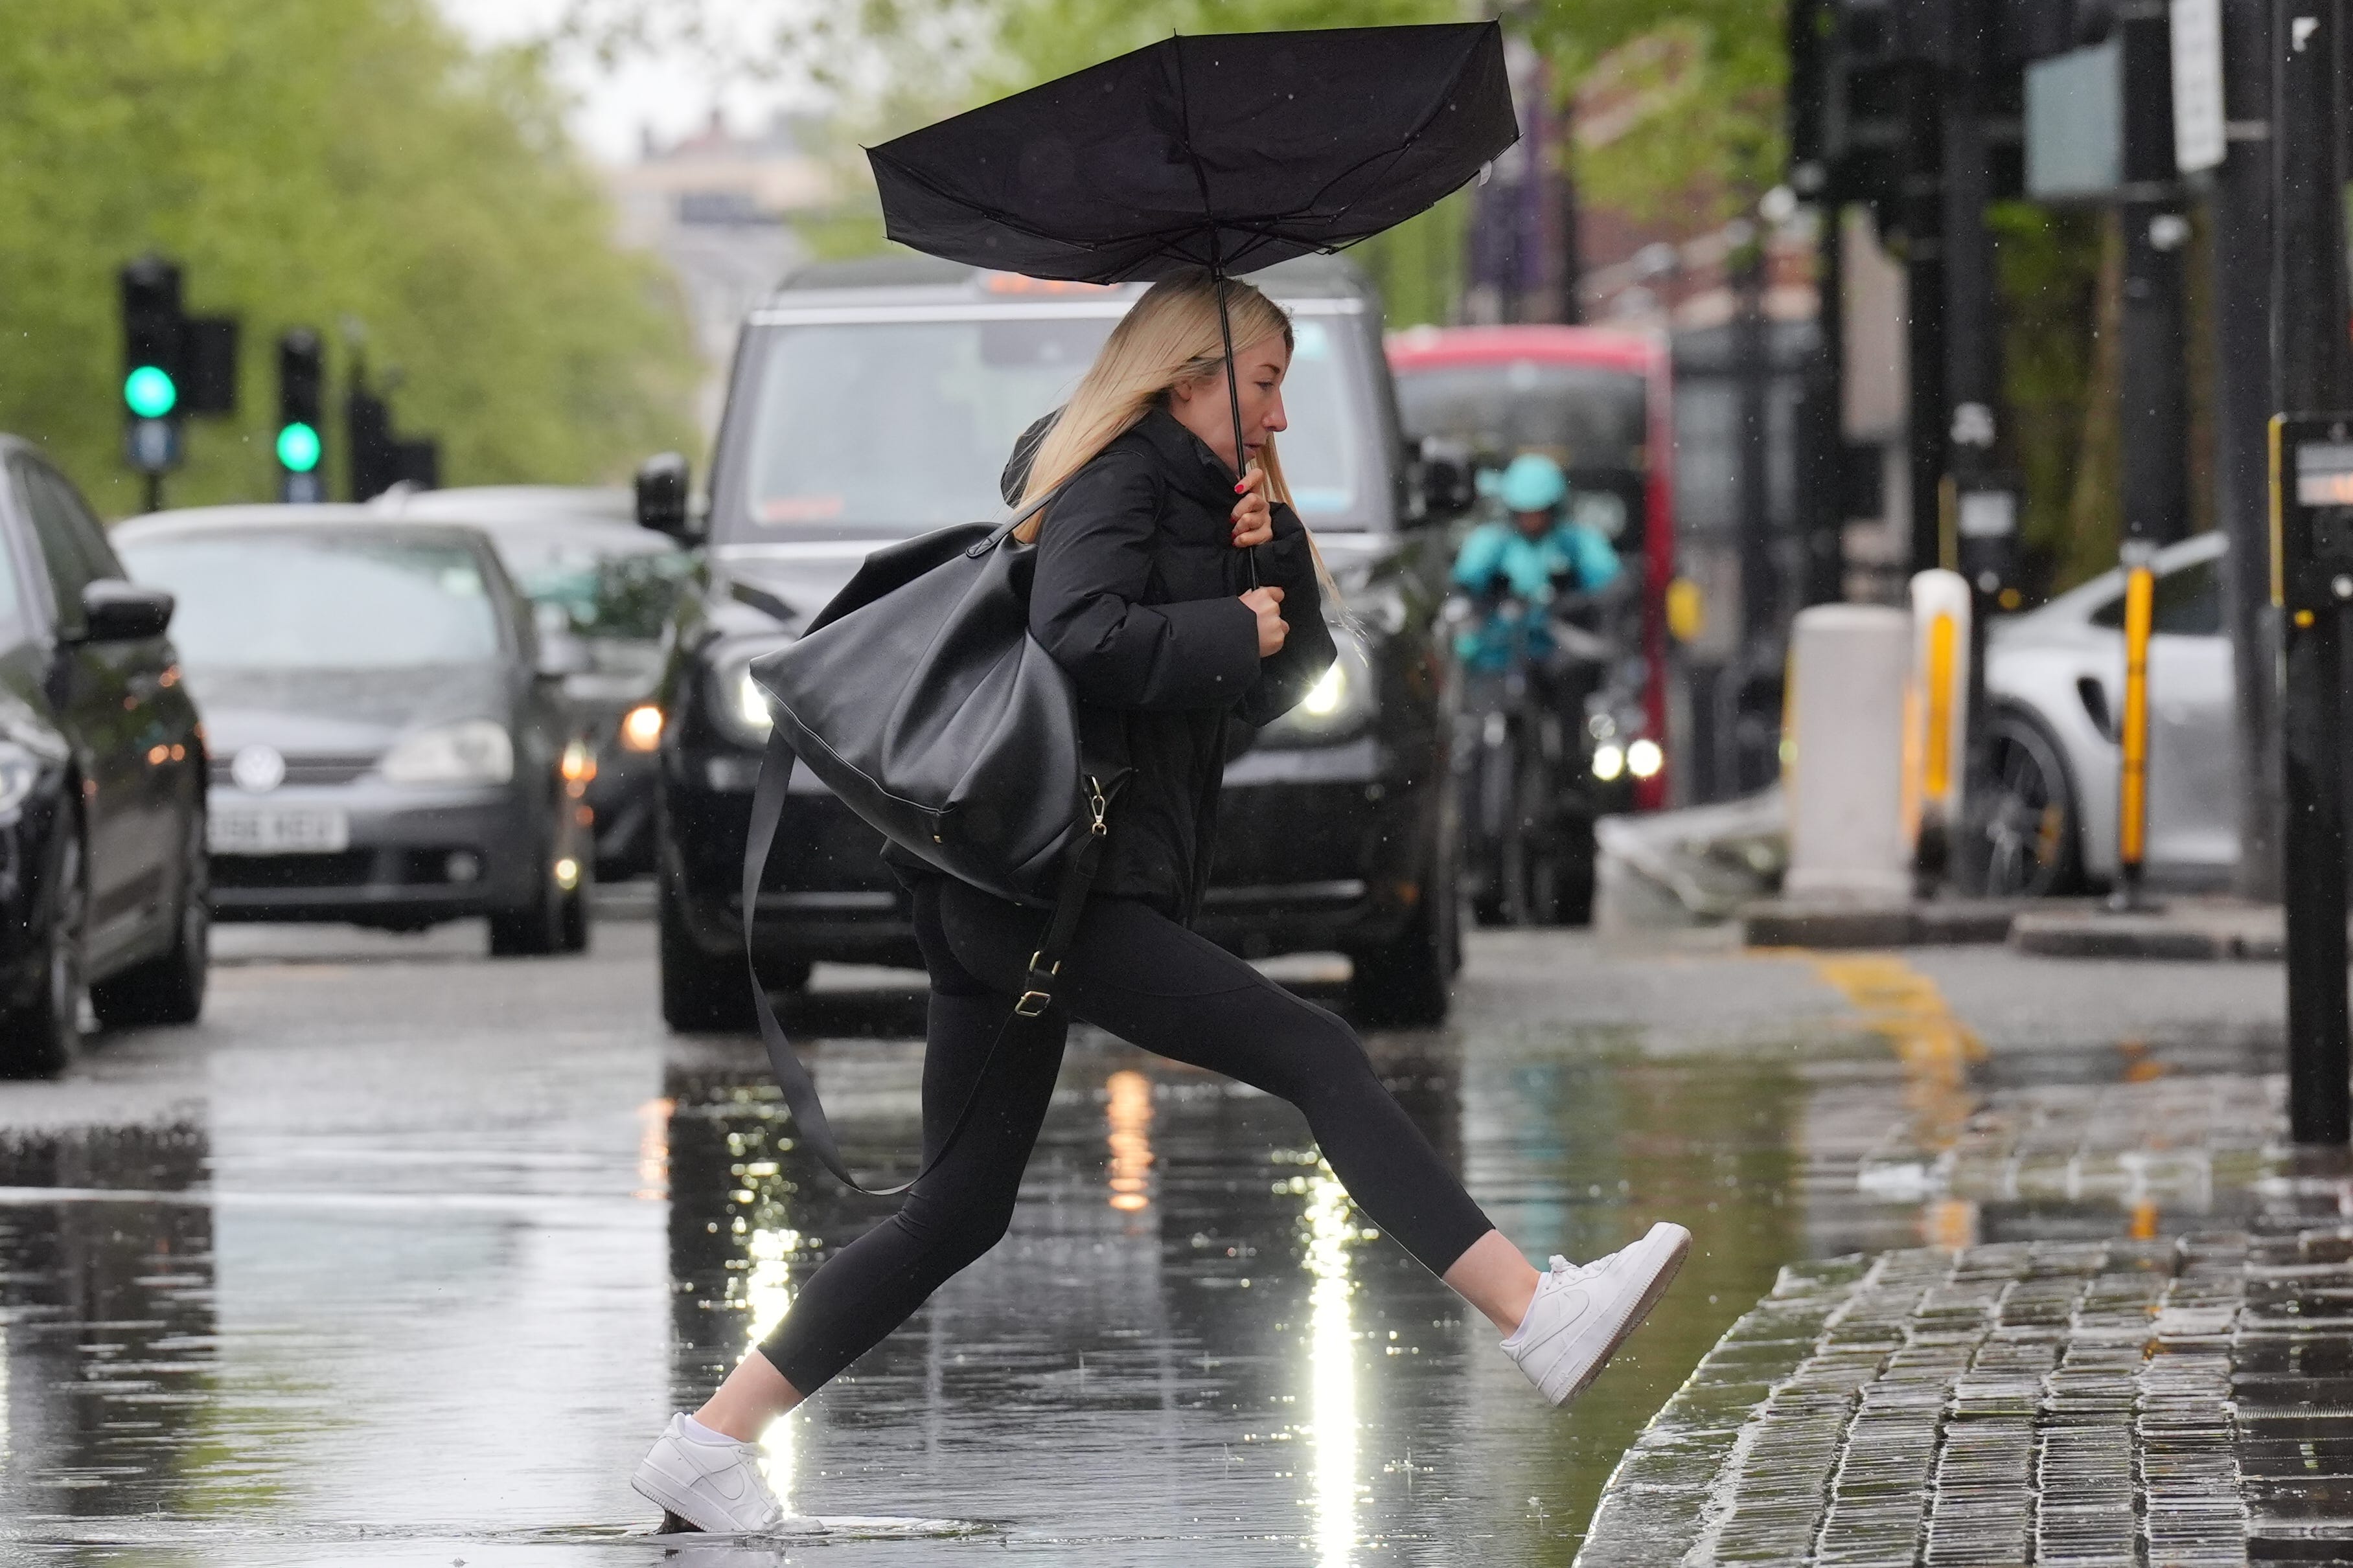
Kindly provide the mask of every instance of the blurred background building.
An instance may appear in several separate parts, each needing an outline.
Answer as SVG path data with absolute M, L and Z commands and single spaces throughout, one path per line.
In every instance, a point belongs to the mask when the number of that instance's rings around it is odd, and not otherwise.
M 679 279 L 705 371 L 697 396 L 696 416 L 706 434 L 716 429 L 728 360 L 744 314 L 807 254 L 793 221 L 832 205 L 836 183 L 831 167 L 808 147 L 822 132 L 813 116 L 778 110 L 757 130 L 741 134 L 730 128 L 724 110 L 714 108 L 701 131 L 666 143 L 649 128 L 642 130 L 637 159 L 608 169 L 606 176 L 618 209 L 618 233 L 623 243 L 658 256 Z

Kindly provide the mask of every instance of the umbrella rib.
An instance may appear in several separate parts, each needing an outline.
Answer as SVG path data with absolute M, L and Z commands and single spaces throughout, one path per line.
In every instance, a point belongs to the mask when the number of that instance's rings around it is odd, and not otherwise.
M 1286 219 L 1307 216 L 1327 191 L 1383 160 L 1392 166 L 1411 151 L 1450 105 L 1451 91 L 1441 93 L 1397 146 L 1367 155 L 1325 181 L 1305 203 L 1294 207 L 1286 217 L 1256 220 L 1220 220 L 1212 210 L 1205 173 L 1193 143 L 1181 47 L 1176 51 L 1176 70 L 1186 151 L 1201 193 L 1206 221 L 1211 226 L 1213 251 L 1216 228 L 1229 226 L 1258 235 L 1263 243 L 1286 238 L 1278 229 Z M 1355 236 L 1337 246 L 1317 246 L 1327 254 L 1371 237 Z M 1345 216 L 1356 203 L 1350 201 L 1329 216 L 1334 220 Z M 1251 247 L 1240 251 L 1227 264 L 1240 261 L 1259 247 Z M 1469 184 L 1471 175 L 1454 188 Z
M 1194 174 L 1202 208 L 1203 219 L 1208 226 L 1212 271 L 1219 268 L 1217 232 L 1219 223 L 1210 195 L 1205 169 L 1195 146 L 1189 110 L 1189 95 L 1185 68 L 1182 34 L 1172 35 L 1172 41 L 1179 102 L 1180 132 L 1187 157 Z
M 1392 165 L 1402 159 L 1427 132 L 1437 119 L 1448 107 L 1451 94 L 1441 94 L 1439 101 L 1429 109 L 1415 126 L 1397 146 L 1385 153 L 1373 153 L 1335 175 L 1317 190 L 1316 200 L 1335 185 L 1385 157 Z M 1335 217 L 1344 216 L 1356 205 L 1353 201 L 1340 208 Z M 1515 130 L 1514 142 L 1519 139 Z
M 974 201 L 944 188 L 925 174 L 894 159 L 891 162 L 894 172 L 920 185 L 943 201 L 1030 237 L 1054 244 L 1068 245 L 1092 253 L 1104 247 L 1102 243 L 1072 239 L 1039 229 L 990 206 Z

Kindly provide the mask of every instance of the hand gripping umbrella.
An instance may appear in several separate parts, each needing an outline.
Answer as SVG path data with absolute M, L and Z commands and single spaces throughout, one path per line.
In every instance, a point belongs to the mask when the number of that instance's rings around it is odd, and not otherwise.
M 1207 269 L 1217 282 L 1238 465 L 1243 449 L 1223 279 L 1314 251 L 1335 251 L 1389 228 L 1464 184 L 1518 137 L 1498 23 L 1493 22 L 1172 37 L 869 149 L 890 238 L 944 258 L 1046 279 L 1113 284 Z

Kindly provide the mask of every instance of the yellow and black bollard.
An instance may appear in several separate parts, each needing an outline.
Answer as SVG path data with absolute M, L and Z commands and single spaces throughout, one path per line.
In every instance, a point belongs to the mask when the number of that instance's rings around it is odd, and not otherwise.
M 2155 574 L 2153 567 L 2154 547 L 2143 541 L 2127 541 L 2123 551 L 2126 578 L 2124 626 L 2125 665 L 2120 735 L 2118 874 L 2110 906 L 2119 911 L 2147 908 L 2143 889 L 2147 814 L 2148 704 L 2147 659 L 2153 623 Z

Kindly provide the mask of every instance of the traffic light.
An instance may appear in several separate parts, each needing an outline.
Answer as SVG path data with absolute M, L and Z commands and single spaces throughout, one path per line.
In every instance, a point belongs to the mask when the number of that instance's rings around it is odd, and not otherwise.
M 149 255 L 124 266 L 120 272 L 124 342 L 122 399 L 127 416 L 125 455 L 132 468 L 151 477 L 177 467 L 181 458 L 180 417 L 184 413 L 182 389 L 186 325 L 181 307 L 181 268 L 164 258 Z
M 238 323 L 234 317 L 188 317 L 182 307 L 182 269 L 174 261 L 151 254 L 125 265 L 119 272 L 124 345 L 121 398 L 126 417 L 125 451 L 130 466 L 145 476 L 148 510 L 161 507 L 160 475 L 178 467 L 182 459 L 182 422 L 187 416 L 234 413 L 236 401 Z
M 279 421 L 273 449 L 281 468 L 281 499 L 288 502 L 312 502 L 323 500 L 323 344 L 317 331 L 297 327 L 281 334 L 278 344 Z

